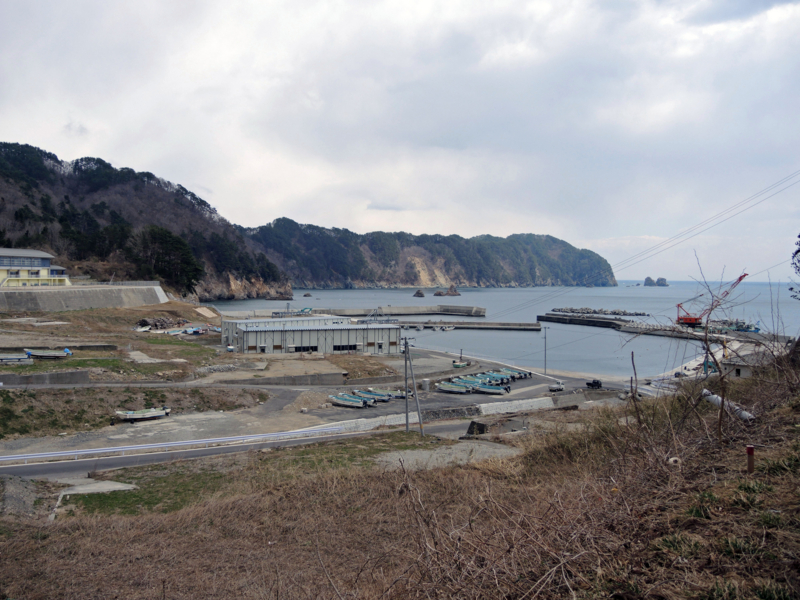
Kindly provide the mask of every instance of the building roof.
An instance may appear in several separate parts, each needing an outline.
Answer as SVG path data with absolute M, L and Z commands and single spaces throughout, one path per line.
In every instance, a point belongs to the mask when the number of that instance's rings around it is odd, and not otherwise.
M 0 248 L 0 256 L 4 257 L 25 258 L 47 258 L 51 259 L 55 257 L 48 253 L 41 251 L 29 249 L 20 249 Z
M 292 321 L 307 321 L 312 323 L 323 320 L 336 319 L 347 321 L 349 321 L 349 317 L 338 316 L 334 315 L 325 315 L 315 314 L 312 316 L 305 316 L 299 315 L 296 317 L 278 318 L 266 317 L 254 317 L 242 319 L 233 319 L 223 318 L 223 322 L 228 323 L 282 323 Z
M 300 326 L 282 327 L 266 327 L 262 326 L 256 327 L 237 327 L 238 330 L 245 332 L 270 332 L 293 331 L 349 330 L 362 330 L 373 329 L 377 330 L 390 329 L 399 329 L 397 325 L 377 324 L 372 324 L 352 325 L 348 323 L 339 325 Z

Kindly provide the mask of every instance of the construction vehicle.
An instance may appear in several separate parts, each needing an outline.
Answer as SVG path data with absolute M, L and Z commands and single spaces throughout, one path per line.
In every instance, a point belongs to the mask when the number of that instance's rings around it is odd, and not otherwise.
M 689 300 L 683 302 L 676 305 L 677 311 L 676 325 L 694 328 L 702 326 L 703 319 L 717 309 L 720 305 L 748 274 L 744 273 L 725 290 L 717 296 L 714 297 L 712 301 L 706 309 L 696 316 L 683 309 L 683 304 L 690 302 L 705 295 L 701 294 Z M 685 313 L 682 316 L 681 312 Z

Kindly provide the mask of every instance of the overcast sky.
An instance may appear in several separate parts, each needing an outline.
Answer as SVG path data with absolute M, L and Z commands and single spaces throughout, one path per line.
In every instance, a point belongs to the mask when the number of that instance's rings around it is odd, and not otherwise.
M 180 183 L 207 200 L 232 222 L 254 227 L 284 216 L 305 223 L 346 228 L 361 233 L 377 230 L 463 235 L 530 233 L 548 234 L 596 251 L 615 264 L 718 213 L 800 169 L 800 3 L 746 0 L 715 1 L 391 2 L 369 1 L 337 2 L 44 1 L 0 0 L 0 140 L 36 145 L 68 160 L 91 155 Z M 640 279 L 647 275 L 684 280 L 699 276 L 695 251 L 709 278 L 759 272 L 785 260 L 769 273 L 773 280 L 788 280 L 792 272 L 788 262 L 800 229 L 800 184 L 680 246 L 617 273 L 618 279 Z

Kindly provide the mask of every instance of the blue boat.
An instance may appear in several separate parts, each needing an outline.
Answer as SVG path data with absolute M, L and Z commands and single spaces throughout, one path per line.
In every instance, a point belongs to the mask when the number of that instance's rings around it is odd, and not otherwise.
M 368 399 L 372 399 L 379 402 L 388 402 L 391 400 L 391 396 L 370 391 L 353 390 L 353 394 L 357 396 L 363 397 Z
M 342 407 L 359 408 L 365 408 L 367 405 L 367 399 L 343 395 L 329 395 L 328 397 L 333 405 Z

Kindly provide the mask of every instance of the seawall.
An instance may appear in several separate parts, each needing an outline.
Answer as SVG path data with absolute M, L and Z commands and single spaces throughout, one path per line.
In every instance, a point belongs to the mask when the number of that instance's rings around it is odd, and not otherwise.
M 160 304 L 168 301 L 167 296 L 159 285 L 134 286 L 130 285 L 111 286 L 107 285 L 101 286 L 78 285 L 58 288 L 41 288 L 34 290 L 20 290 L 0 289 L 0 312 L 54 312 L 100 308 L 116 308 Z

